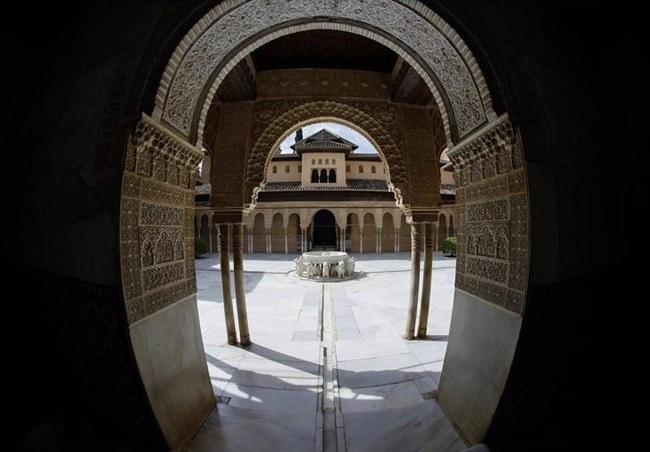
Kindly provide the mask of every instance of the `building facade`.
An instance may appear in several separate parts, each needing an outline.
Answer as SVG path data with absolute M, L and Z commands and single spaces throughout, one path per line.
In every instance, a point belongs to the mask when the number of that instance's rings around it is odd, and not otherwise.
M 248 214 L 245 229 L 244 249 L 246 253 L 294 254 L 312 250 L 341 250 L 353 253 L 395 253 L 409 251 L 411 245 L 410 228 L 406 221 L 406 217 L 397 204 L 390 182 L 387 166 L 378 153 L 358 153 L 357 145 L 326 129 L 322 129 L 304 139 L 300 128 L 296 133 L 296 141 L 290 153 L 282 153 L 278 146 L 266 167 L 264 182 L 256 195 L 255 208 Z M 197 181 L 195 236 L 202 238 L 213 252 L 219 251 L 218 226 L 210 205 L 209 162 L 204 162 Z M 455 235 L 455 188 L 451 171 L 441 170 L 441 206 L 434 237 L 434 249 L 440 250 L 444 239 Z M 443 156 L 440 167 L 447 163 Z

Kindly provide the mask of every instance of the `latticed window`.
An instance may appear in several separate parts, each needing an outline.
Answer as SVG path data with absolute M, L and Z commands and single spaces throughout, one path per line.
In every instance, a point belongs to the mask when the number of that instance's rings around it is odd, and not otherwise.
M 272 167 L 272 172 L 275 173 L 277 173 L 277 167 L 275 166 Z
M 362 165 L 359 165 L 358 170 L 359 173 L 363 173 L 364 171 L 364 169 Z
M 350 173 L 351 170 L 350 165 L 346 165 L 346 173 Z
M 371 168 L 371 173 L 375 174 L 376 172 L 376 167 L 373 165 Z
M 285 173 L 289 173 L 290 171 L 290 167 L 288 164 L 285 168 Z
M 336 170 L 334 169 L 330 169 L 329 172 L 329 183 L 336 183 Z

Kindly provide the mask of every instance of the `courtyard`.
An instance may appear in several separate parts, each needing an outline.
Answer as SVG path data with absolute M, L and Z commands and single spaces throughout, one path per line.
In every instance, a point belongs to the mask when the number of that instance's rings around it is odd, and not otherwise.
M 358 278 L 349 281 L 322 283 L 301 280 L 295 276 L 293 255 L 248 254 L 244 263 L 249 324 L 253 344 L 246 348 L 227 344 L 223 310 L 219 259 L 217 254 L 208 254 L 196 260 L 198 310 L 208 368 L 217 406 L 188 449 L 192 451 L 231 450 L 350 450 L 425 450 L 448 451 L 464 450 L 465 446 L 435 400 L 449 333 L 454 287 L 455 259 L 434 253 L 431 300 L 427 340 L 402 340 L 409 296 L 410 253 L 356 255 Z

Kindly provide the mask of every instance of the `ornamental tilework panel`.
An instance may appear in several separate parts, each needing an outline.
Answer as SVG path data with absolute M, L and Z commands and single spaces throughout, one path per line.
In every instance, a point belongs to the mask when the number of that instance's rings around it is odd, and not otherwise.
M 187 227 L 188 212 L 192 216 L 193 200 L 193 180 L 189 178 L 202 158 L 202 153 L 165 130 L 145 116 L 137 125 L 128 142 L 126 167 L 123 177 L 120 224 L 121 264 L 124 296 L 129 323 L 135 322 L 195 292 L 193 254 L 193 227 Z
M 525 173 L 522 165 L 520 141 L 507 117 L 504 116 L 449 152 L 449 156 L 455 167 L 455 177 L 459 184 L 457 201 L 458 205 L 458 238 L 457 287 L 520 315 L 524 305 L 527 287 L 529 262 L 529 247 L 528 202 Z

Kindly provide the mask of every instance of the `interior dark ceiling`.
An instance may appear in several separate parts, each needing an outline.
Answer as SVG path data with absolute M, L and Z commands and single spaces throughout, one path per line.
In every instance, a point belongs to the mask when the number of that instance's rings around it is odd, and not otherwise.
M 277 69 L 300 68 L 332 68 L 391 72 L 398 56 L 393 51 L 374 41 L 351 33 L 329 30 L 315 30 L 313 31 L 301 32 L 281 37 L 268 43 L 252 52 L 251 56 L 258 71 Z
M 372 40 L 350 33 L 328 30 L 314 30 L 292 34 L 276 39 L 253 51 L 250 57 L 255 71 L 261 71 L 278 69 L 321 68 L 374 71 L 393 74 L 398 57 L 392 50 Z M 431 92 L 422 79 L 407 63 L 399 65 L 399 69 L 393 76 L 392 97 L 395 102 L 424 105 L 429 104 L 432 100 Z M 227 76 L 217 91 L 217 99 L 223 102 L 253 100 L 256 96 L 254 77 L 247 62 L 242 59 Z

